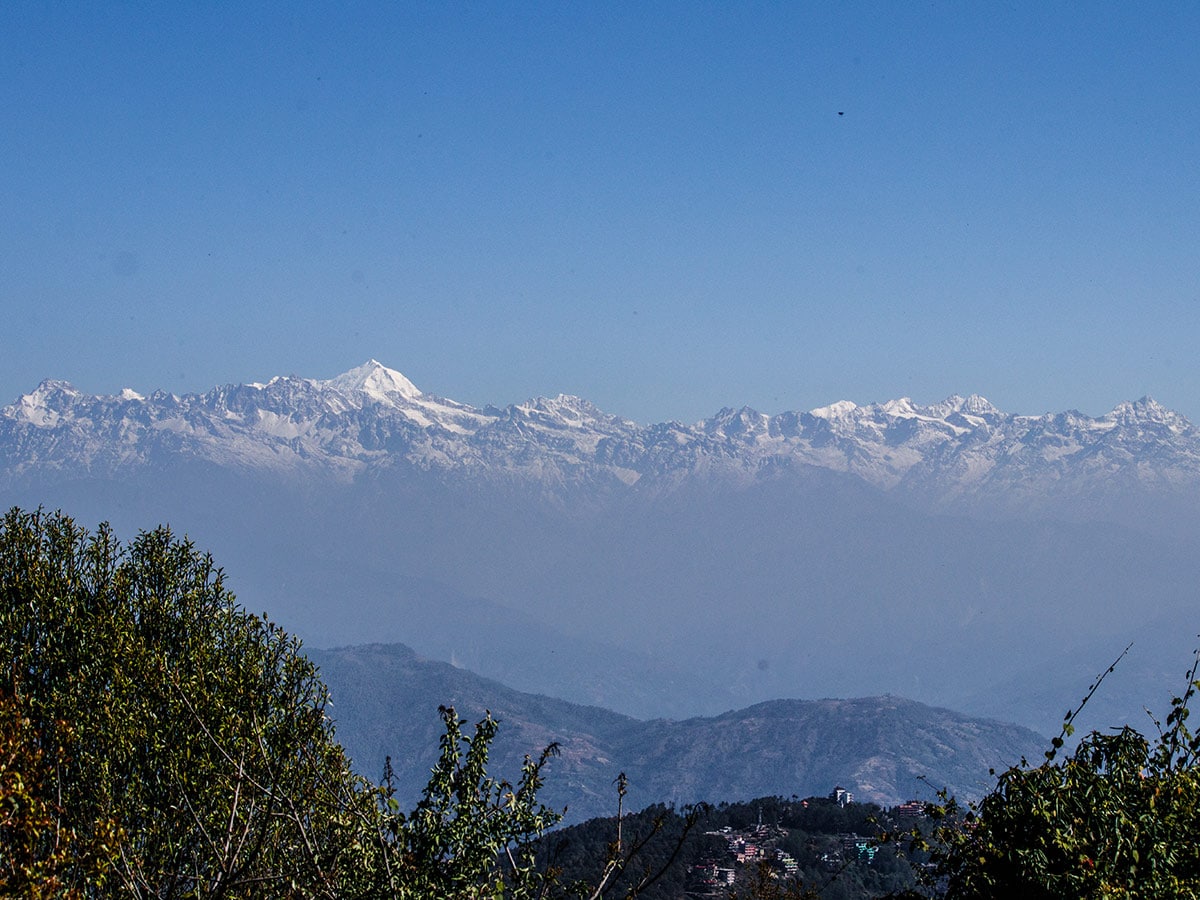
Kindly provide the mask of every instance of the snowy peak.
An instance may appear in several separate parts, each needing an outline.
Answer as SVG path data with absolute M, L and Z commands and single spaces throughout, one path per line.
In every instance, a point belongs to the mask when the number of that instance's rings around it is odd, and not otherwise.
M 606 413 L 590 402 L 578 396 L 560 394 L 553 398 L 537 397 L 511 408 L 513 414 L 543 421 L 554 421 L 564 427 L 579 429 L 593 427 L 598 427 L 607 430 L 615 426 L 632 426 L 632 423 Z
M 769 417 L 747 406 L 737 410 L 727 407 L 722 409 L 712 418 L 699 424 L 707 434 L 713 436 L 721 435 L 730 438 L 744 439 L 764 435 L 768 432 L 770 421 Z
M 939 420 L 947 420 L 956 415 L 963 415 L 980 417 L 1004 415 L 985 398 L 975 393 L 967 397 L 955 394 L 940 402 L 924 406 L 918 405 L 910 398 L 906 397 L 875 405 L 877 409 L 889 416 L 897 418 L 921 418 Z
M 319 383 L 324 387 L 330 388 L 346 394 L 365 394 L 372 400 L 379 403 L 392 404 L 398 396 L 408 400 L 416 400 L 422 396 L 422 392 L 400 372 L 388 368 L 374 359 L 370 359 L 364 364 L 326 381 Z
M 981 419 L 1005 415 L 983 397 L 976 394 L 965 397 L 955 394 L 938 403 L 922 406 L 907 396 L 863 407 L 845 400 L 811 410 L 809 416 L 835 424 L 848 426 L 869 423 L 879 428 L 897 420 L 925 420 L 933 422 L 949 422 L 956 427 L 963 425 L 963 416 Z
M 877 407 L 885 414 L 892 417 L 901 418 L 907 418 L 914 417 L 920 414 L 920 409 L 910 397 L 903 397 L 898 399 L 887 401 Z
M 955 395 L 947 400 L 945 404 L 953 404 L 955 412 L 981 416 L 994 415 L 1001 415 L 1000 411 L 985 398 L 977 394 L 972 394 L 965 398 Z
M 841 400 L 824 407 L 815 408 L 809 413 L 815 417 L 828 420 L 835 420 L 847 418 L 859 408 L 853 401 Z M 906 398 L 898 401 L 893 401 L 889 404 L 907 404 L 908 409 L 912 407 L 911 401 Z
M 39 405 L 49 402 L 78 399 L 84 395 L 69 382 L 56 379 L 45 379 L 30 393 L 22 396 L 21 401 Z
M 46 379 L 41 382 L 35 390 L 20 397 L 14 405 L 7 408 L 5 412 L 12 417 L 23 420 L 38 427 L 53 427 L 60 419 L 83 395 L 69 382 L 51 379 Z
M 347 481 L 376 468 L 539 485 L 544 492 L 591 484 L 617 490 L 637 484 L 639 491 L 668 490 L 690 478 L 721 478 L 744 484 L 771 473 L 823 469 L 856 477 L 871 485 L 949 510 L 983 499 L 1025 509 L 1056 492 L 1068 497 L 1134 485 L 1172 490 L 1183 484 L 1200 488 L 1200 432 L 1185 418 L 1145 397 L 1096 418 L 1073 412 L 1033 417 L 1003 413 L 980 395 L 956 396 L 925 406 L 907 397 L 863 406 L 843 400 L 807 413 L 797 411 L 768 416 L 748 407 L 725 409 L 693 426 L 676 422 L 647 426 L 607 413 L 580 397 L 559 394 L 505 407 L 476 408 L 421 391 L 403 375 L 373 359 L 330 380 L 280 376 L 264 384 L 224 385 L 202 394 L 89 396 L 63 381 L 48 380 L 0 412 L 0 481 L 44 467 L 87 472 L 134 471 L 138 467 L 187 457 L 249 471 L 328 473 Z
M 1121 403 L 1103 418 L 1123 424 L 1153 424 L 1177 427 L 1190 424 L 1184 417 L 1164 407 L 1146 395 L 1137 401 Z

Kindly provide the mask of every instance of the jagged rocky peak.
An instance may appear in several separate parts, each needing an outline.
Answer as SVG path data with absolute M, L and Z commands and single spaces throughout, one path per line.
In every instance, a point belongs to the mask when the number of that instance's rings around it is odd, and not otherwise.
M 710 435 L 723 434 L 729 436 L 744 436 L 767 432 L 770 418 L 748 406 L 735 410 L 729 407 L 722 408 L 713 418 L 701 423 L 703 430 Z
M 530 411 L 534 410 L 555 413 L 570 417 L 576 417 L 602 415 L 601 411 L 588 401 L 578 396 L 561 393 L 552 398 L 544 397 L 532 398 L 517 406 L 517 410 Z
M 977 416 L 1002 415 L 1001 411 L 992 404 L 985 398 L 977 394 L 972 394 L 965 398 L 955 393 L 943 401 L 927 408 L 928 412 L 939 418 L 946 418 L 955 414 L 973 415 Z
M 919 408 L 910 397 L 902 397 L 897 399 L 887 401 L 879 405 L 879 409 L 887 415 L 899 418 L 912 417 L 918 415 Z
M 7 411 L 16 418 L 23 419 L 36 426 L 48 427 L 57 423 L 61 415 L 84 396 L 70 382 L 52 379 L 45 379 L 33 391 L 20 397 Z
M 985 398 L 977 394 L 971 394 L 962 401 L 960 411 L 965 413 L 977 415 L 998 415 L 1002 412 Z
M 506 414 L 508 418 L 531 419 L 544 422 L 554 422 L 561 426 L 573 428 L 596 428 L 604 431 L 621 430 L 636 427 L 632 421 L 607 413 L 591 402 L 578 396 L 560 393 L 554 398 L 538 397 L 510 407 L 504 413 L 491 407 L 494 414 Z
M 64 397 L 77 398 L 84 395 L 68 381 L 56 379 L 45 379 L 30 393 L 22 396 L 19 400 L 39 403 L 55 397 Z
M 325 387 L 332 388 L 344 393 L 362 393 L 379 402 L 386 402 L 398 395 L 407 399 L 416 399 L 422 396 L 422 392 L 408 379 L 398 371 L 388 368 L 373 358 L 365 363 L 342 374 L 321 383 Z
M 845 400 L 811 410 L 809 415 L 832 421 L 862 418 L 924 418 L 943 419 L 955 414 L 982 416 L 1003 416 L 1002 412 L 985 398 L 975 393 L 965 397 L 955 394 L 938 403 L 922 406 L 908 396 L 864 406 L 860 406 L 851 401 Z
M 1113 409 L 1109 415 L 1115 418 L 1146 418 L 1157 419 L 1170 412 L 1151 397 L 1145 396 L 1135 401 L 1126 401 L 1119 404 Z
M 1181 433 L 1193 427 L 1190 421 L 1180 414 L 1163 406 L 1149 396 L 1145 396 L 1136 401 L 1121 403 L 1100 420 L 1127 426 L 1152 425 L 1165 427 L 1176 433 Z

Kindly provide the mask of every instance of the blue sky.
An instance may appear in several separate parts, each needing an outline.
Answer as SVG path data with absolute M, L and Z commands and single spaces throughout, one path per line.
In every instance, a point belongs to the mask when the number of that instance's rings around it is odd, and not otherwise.
M 911 396 L 922 403 L 976 391 L 1011 412 L 1077 409 L 1096 414 L 1146 393 L 1200 421 L 1200 4 L 1006 3 L 414 3 L 176 4 L 10 3 L 0 5 L 0 295 L 4 316 L 0 404 L 55 376 L 90 392 L 191 390 L 291 373 L 326 378 L 375 356 L 429 391 L 475 404 L 516 402 L 537 394 L 576 393 L 638 421 L 695 420 L 729 404 L 771 411 Z

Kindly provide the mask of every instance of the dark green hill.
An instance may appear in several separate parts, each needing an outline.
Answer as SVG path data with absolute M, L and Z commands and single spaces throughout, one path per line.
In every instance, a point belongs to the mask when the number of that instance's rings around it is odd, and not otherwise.
M 437 706 L 450 705 L 472 722 L 489 710 L 502 724 L 491 755 L 493 773 L 515 779 L 523 756 L 557 740 L 563 751 L 549 766 L 543 798 L 553 806 L 569 805 L 571 822 L 615 812 L 614 778 L 623 770 L 630 778 L 629 809 L 657 802 L 732 801 L 767 795 L 824 795 L 837 784 L 854 792 L 855 798 L 887 805 L 929 795 L 944 786 L 960 797 L 977 797 L 991 785 L 987 769 L 1015 764 L 1023 755 L 1036 760 L 1048 742 L 1024 727 L 976 718 L 892 696 L 841 700 L 777 700 L 712 717 L 642 721 L 601 709 L 518 691 L 449 664 L 425 659 L 401 644 L 310 651 L 331 689 L 338 734 L 364 774 L 379 776 L 386 756 L 391 756 L 402 800 L 415 800 L 436 757 L 441 727 Z

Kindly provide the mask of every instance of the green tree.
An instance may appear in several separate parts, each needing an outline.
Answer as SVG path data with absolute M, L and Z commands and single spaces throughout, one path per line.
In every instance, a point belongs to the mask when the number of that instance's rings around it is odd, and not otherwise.
M 378 792 L 353 774 L 325 716 L 326 690 L 295 641 L 274 625 L 239 608 L 211 559 L 163 527 L 141 535 L 128 546 L 120 545 L 106 525 L 91 534 L 63 514 L 12 510 L 4 517 L 0 537 L 0 672 L 53 763 L 54 827 L 88 846 L 104 845 L 108 822 L 124 837 L 113 851 L 109 879 L 98 882 L 91 867 L 66 863 L 56 871 L 64 886 L 94 896 L 154 897 L 367 896 L 371 885 L 356 883 L 365 859 L 383 851 L 373 816 Z
M 553 878 L 536 867 L 533 842 L 562 816 L 539 803 L 536 795 L 542 784 L 541 770 L 549 758 L 557 753 L 557 745 L 550 745 L 536 761 L 527 757 L 517 785 L 491 777 L 487 769 L 489 750 L 499 724 L 489 715 L 476 725 L 473 737 L 467 738 L 454 708 L 440 708 L 446 730 L 441 740 L 441 754 L 418 806 L 407 816 L 397 813 L 394 801 L 389 805 L 392 814 L 386 827 L 390 835 L 388 861 L 392 890 L 407 896 L 452 898 L 499 897 L 525 898 L 544 895 L 553 885 Z
M 977 806 L 964 809 L 951 800 L 928 809 L 938 819 L 931 846 L 939 892 L 950 898 L 1136 898 L 1140 900 L 1200 897 L 1200 738 L 1188 728 L 1189 704 L 1200 684 L 1194 663 L 1183 695 L 1175 698 L 1165 724 L 1157 723 L 1158 737 L 1152 741 L 1128 726 L 1110 734 L 1092 732 L 1063 760 L 1056 759 L 1082 706 L 1067 716 L 1063 731 L 1040 766 L 1014 766 L 999 776 L 997 787 Z M 1089 699 L 1103 677 L 1089 690 Z
M 7 693 L 0 693 L 0 897 L 25 897 L 31 900 L 76 900 L 80 892 L 67 886 L 63 873 L 72 868 L 84 867 L 89 871 L 91 884 L 102 883 L 120 836 L 111 822 L 98 823 L 92 830 L 93 845 L 85 846 L 71 829 L 59 827 L 57 799 L 50 793 L 53 771 L 62 764 L 62 758 L 47 759 L 41 747 L 41 739 L 24 713 L 17 698 Z

